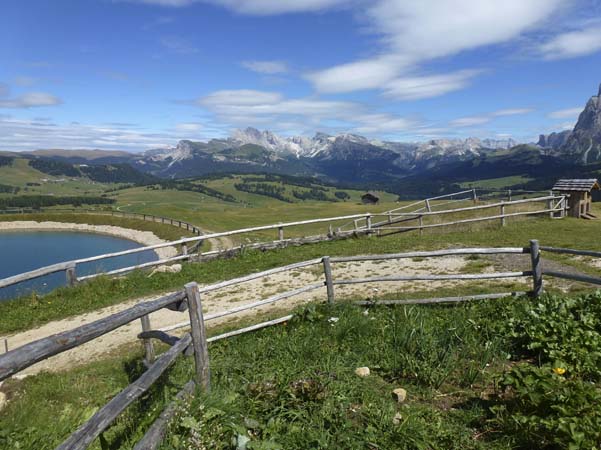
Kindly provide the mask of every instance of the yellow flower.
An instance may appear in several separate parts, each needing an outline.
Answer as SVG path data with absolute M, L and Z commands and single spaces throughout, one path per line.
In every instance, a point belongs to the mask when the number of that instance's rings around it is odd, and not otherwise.
M 565 374 L 566 370 L 565 368 L 561 367 L 557 367 L 553 369 L 553 372 L 558 375 L 562 375 Z

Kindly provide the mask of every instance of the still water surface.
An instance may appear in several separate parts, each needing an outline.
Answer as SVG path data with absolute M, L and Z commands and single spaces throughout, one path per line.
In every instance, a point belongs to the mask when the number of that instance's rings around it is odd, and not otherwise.
M 37 232 L 0 232 L 0 279 L 41 267 L 60 262 L 140 247 L 141 244 L 126 239 L 106 235 L 82 232 L 41 231 Z M 29 294 L 33 291 L 40 293 L 45 293 L 57 287 L 65 284 L 65 272 L 60 272 L 0 289 L 0 301 L 22 295 Z M 139 264 L 158 259 L 154 251 L 145 251 L 140 253 L 81 264 L 76 267 L 78 276 Z

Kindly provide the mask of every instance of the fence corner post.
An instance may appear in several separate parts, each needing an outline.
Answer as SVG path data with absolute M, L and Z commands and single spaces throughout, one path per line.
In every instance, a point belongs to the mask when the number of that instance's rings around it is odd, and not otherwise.
M 74 262 L 67 267 L 65 271 L 66 277 L 66 282 L 69 287 L 75 286 L 77 284 L 76 265 Z
M 539 297 L 543 291 L 543 282 L 542 265 L 539 244 L 539 240 L 530 240 L 530 252 L 532 267 L 533 286 L 532 295 L 534 297 Z
M 325 279 L 325 283 L 327 291 L 327 298 L 328 304 L 333 304 L 335 299 L 335 294 L 332 276 L 331 265 L 329 256 L 323 256 L 322 260 L 324 271 Z
M 151 339 L 145 338 L 143 340 L 145 351 L 145 360 L 147 364 L 152 364 L 155 359 L 155 352 L 153 343 Z M 151 326 L 150 321 L 148 313 L 140 318 L 143 332 L 151 331 Z
M 195 380 L 204 392 L 210 392 L 210 373 L 208 347 L 206 332 L 202 309 L 202 304 L 198 287 L 197 282 L 192 282 L 185 285 L 185 289 L 188 303 L 188 307 L 190 319 L 192 343 L 194 349 L 195 369 L 196 369 Z

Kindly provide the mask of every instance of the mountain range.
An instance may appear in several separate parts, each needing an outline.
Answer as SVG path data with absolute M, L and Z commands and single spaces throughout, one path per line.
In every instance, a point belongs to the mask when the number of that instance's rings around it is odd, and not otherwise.
M 589 99 L 573 130 L 541 135 L 537 144 L 519 144 L 511 139 L 437 139 L 419 143 L 410 143 L 373 140 L 354 134 L 329 135 L 321 132 L 312 137 L 299 136 L 282 137 L 268 130 L 262 131 L 252 128 L 237 130 L 228 138 L 211 140 L 204 142 L 181 140 L 176 146 L 153 149 L 140 154 L 122 152 L 93 150 L 74 151 L 58 150 L 40 150 L 24 154 L 30 158 L 52 159 L 73 164 L 128 164 L 139 171 L 159 178 L 186 178 L 218 172 L 266 172 L 317 177 L 341 184 L 389 185 L 410 187 L 427 184 L 436 191 L 449 184 L 477 179 L 505 177 L 519 175 L 537 181 L 545 178 L 547 184 L 553 182 L 550 178 L 568 173 L 587 173 L 595 175 L 601 159 L 601 85 L 598 94 Z

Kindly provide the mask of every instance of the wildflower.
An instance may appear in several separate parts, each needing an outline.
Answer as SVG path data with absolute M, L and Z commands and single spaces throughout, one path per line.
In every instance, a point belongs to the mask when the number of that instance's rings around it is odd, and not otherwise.
M 330 317 L 328 320 L 329 324 L 330 323 L 333 327 L 335 323 L 339 321 L 339 318 L 337 317 Z
M 553 367 L 553 372 L 558 375 L 564 375 L 566 371 L 566 369 L 562 367 L 555 367 L 554 369 Z

